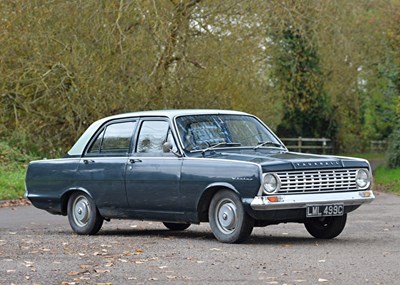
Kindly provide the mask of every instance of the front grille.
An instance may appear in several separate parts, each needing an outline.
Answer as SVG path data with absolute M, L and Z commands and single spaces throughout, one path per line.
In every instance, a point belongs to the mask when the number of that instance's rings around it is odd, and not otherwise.
M 354 191 L 358 189 L 355 180 L 357 169 L 336 169 L 334 170 L 310 170 L 304 171 L 282 172 L 275 173 L 279 176 L 281 182 L 281 186 L 278 193 L 283 194 L 310 193 L 315 192 L 350 191 Z

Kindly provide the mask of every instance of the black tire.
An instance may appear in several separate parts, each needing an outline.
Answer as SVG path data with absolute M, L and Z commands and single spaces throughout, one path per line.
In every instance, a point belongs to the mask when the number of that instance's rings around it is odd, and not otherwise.
M 92 198 L 86 194 L 81 192 L 74 192 L 70 197 L 68 201 L 68 218 L 70 225 L 74 232 L 81 235 L 93 235 L 97 233 L 101 228 L 104 220 L 101 216 Z
M 313 218 L 308 221 L 304 224 L 308 232 L 314 237 L 320 239 L 331 239 L 337 237 L 343 230 L 346 224 L 347 218 L 347 214 L 342 215 L 344 216 L 339 216 L 319 218 Z
M 163 222 L 164 226 L 173 231 L 182 231 L 187 229 L 192 224 L 188 223 L 175 223 Z
M 220 241 L 226 243 L 239 243 L 245 241 L 250 235 L 254 226 L 254 221 L 244 210 L 241 200 L 234 192 L 227 190 L 223 190 L 216 193 L 212 198 L 209 209 L 209 221 L 211 229 L 215 237 Z

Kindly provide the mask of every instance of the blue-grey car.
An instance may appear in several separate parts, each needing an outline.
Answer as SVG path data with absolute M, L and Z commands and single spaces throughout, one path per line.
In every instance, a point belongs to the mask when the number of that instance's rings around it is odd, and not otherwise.
M 82 135 L 64 158 L 34 161 L 29 164 L 26 177 L 26 196 L 34 206 L 54 214 L 67 215 L 72 229 L 78 234 L 96 234 L 101 228 L 104 220 L 119 219 L 158 220 L 171 230 L 184 230 L 192 224 L 208 222 L 215 237 L 221 242 L 238 243 L 247 239 L 255 227 L 290 222 L 303 223 L 308 232 L 316 238 L 329 239 L 338 236 L 345 226 L 348 213 L 373 200 L 374 195 L 371 189 L 372 177 L 369 163 L 365 160 L 352 158 L 306 154 L 290 152 L 273 132 L 255 116 L 242 112 L 219 110 L 165 110 L 122 114 L 95 121 Z

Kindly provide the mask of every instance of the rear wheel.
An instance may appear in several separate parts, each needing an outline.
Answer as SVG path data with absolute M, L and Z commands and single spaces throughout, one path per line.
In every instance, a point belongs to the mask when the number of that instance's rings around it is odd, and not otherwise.
M 175 223 L 163 222 L 164 226 L 173 231 L 182 231 L 186 229 L 190 226 L 190 223 Z
M 81 192 L 74 192 L 70 197 L 68 201 L 68 219 L 71 227 L 77 234 L 86 235 L 93 235 L 97 233 L 101 228 L 104 220 L 101 216 L 92 198 L 86 194 Z
M 313 237 L 321 239 L 331 239 L 337 237 L 343 230 L 345 226 L 347 218 L 347 213 L 342 216 L 327 217 L 319 218 L 313 218 L 309 220 L 304 224 L 307 230 Z
M 240 243 L 247 239 L 251 233 L 254 226 L 254 220 L 245 212 L 239 197 L 233 192 L 228 190 L 224 190 L 216 193 L 211 201 L 209 209 L 209 221 L 211 229 L 215 237 L 220 241 L 226 243 Z

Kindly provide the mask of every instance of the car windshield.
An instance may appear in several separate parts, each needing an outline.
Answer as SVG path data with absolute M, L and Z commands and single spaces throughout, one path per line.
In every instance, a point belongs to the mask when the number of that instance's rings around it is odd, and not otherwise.
M 190 151 L 205 151 L 221 147 L 248 147 L 257 148 L 261 147 L 266 148 L 277 147 L 281 147 L 281 143 L 277 139 L 262 123 L 252 116 L 242 115 L 197 115 L 181 116 L 176 118 L 176 122 L 181 142 L 185 150 Z

